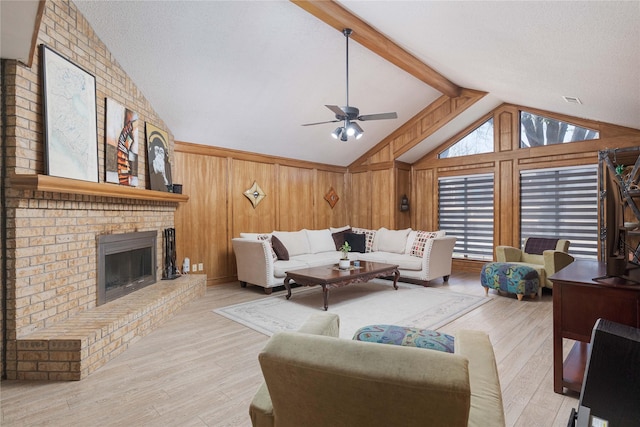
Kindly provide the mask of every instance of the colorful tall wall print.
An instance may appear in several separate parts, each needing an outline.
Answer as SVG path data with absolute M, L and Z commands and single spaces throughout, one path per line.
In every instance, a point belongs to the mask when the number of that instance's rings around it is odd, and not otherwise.
M 149 175 L 150 189 L 159 191 L 172 192 L 172 187 L 171 166 L 169 160 L 169 142 L 168 133 L 153 125 L 146 123 L 147 155 L 147 162 L 149 166 Z
M 43 87 L 43 106 L 45 133 L 46 173 L 53 176 L 98 182 L 98 153 L 97 134 L 96 89 L 95 77 L 44 45 L 40 45 L 40 58 Z
M 106 172 L 105 181 L 135 187 L 138 185 L 138 114 L 126 108 L 112 99 L 106 98 L 106 123 L 105 136 L 106 140 L 105 165 Z

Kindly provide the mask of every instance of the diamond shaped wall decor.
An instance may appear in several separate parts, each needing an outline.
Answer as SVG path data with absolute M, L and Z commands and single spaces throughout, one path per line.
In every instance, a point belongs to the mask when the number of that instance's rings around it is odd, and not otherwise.
M 330 187 L 329 191 L 325 194 L 324 198 L 329 204 L 332 210 L 339 199 L 339 198 L 333 187 Z
M 252 187 L 246 190 L 243 194 L 249 199 L 252 204 L 254 209 L 255 209 L 258 204 L 266 197 L 266 195 L 255 180 Z

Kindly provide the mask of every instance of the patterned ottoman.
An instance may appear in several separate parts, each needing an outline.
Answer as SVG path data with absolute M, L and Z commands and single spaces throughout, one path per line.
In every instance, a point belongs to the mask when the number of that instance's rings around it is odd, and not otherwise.
M 446 334 L 430 330 L 390 325 L 370 325 L 361 328 L 355 332 L 353 339 L 355 340 L 415 347 L 423 348 L 441 351 L 450 353 L 454 353 L 454 337 Z
M 485 287 L 485 294 L 488 294 L 489 288 L 495 289 L 517 295 L 518 300 L 522 300 L 524 294 L 527 294 L 534 298 L 539 289 L 540 284 L 538 272 L 533 268 L 525 265 L 510 263 L 498 262 L 494 262 L 483 265 L 480 278 L 482 286 Z

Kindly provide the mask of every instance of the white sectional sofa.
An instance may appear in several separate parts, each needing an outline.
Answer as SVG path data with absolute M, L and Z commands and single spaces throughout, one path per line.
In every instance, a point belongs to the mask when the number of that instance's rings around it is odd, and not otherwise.
M 350 260 L 361 260 L 399 265 L 400 280 L 426 285 L 429 281 L 441 277 L 446 283 L 451 273 L 452 255 L 456 237 L 446 236 L 444 231 L 428 232 L 408 229 L 402 230 L 390 230 L 383 228 L 372 230 L 346 227 L 315 230 L 304 229 L 292 232 L 276 231 L 267 234 L 251 233 L 241 233 L 239 238 L 231 239 L 236 258 L 238 279 L 243 287 L 250 284 L 264 287 L 267 294 L 271 293 L 273 287 L 282 286 L 287 271 L 304 268 L 338 263 L 341 253 L 338 248 L 344 238 L 356 240 L 352 247 L 363 252 L 349 252 Z M 357 247 L 362 241 L 365 247 Z

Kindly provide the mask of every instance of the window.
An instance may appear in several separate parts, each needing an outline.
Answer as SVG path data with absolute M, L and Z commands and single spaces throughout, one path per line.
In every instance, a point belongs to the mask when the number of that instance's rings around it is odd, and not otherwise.
M 591 140 L 599 138 L 599 132 L 569 123 L 549 118 L 524 111 L 520 111 L 520 148 L 526 148 L 540 146 L 566 143 L 578 141 Z
M 570 243 L 569 254 L 581 258 L 597 259 L 598 221 L 597 207 L 598 203 L 598 188 L 597 165 L 576 167 L 522 171 L 520 175 L 520 193 L 521 201 L 520 230 L 522 239 L 532 236 L 569 239 Z
M 493 119 L 493 118 L 491 118 L 485 122 L 454 144 L 445 150 L 438 154 L 438 158 L 444 158 L 457 157 L 476 154 L 494 152 Z
M 487 260 L 493 260 L 493 187 L 494 179 L 493 174 L 483 174 L 439 179 L 439 228 L 446 231 L 446 234 L 457 238 L 454 250 L 454 257 Z

